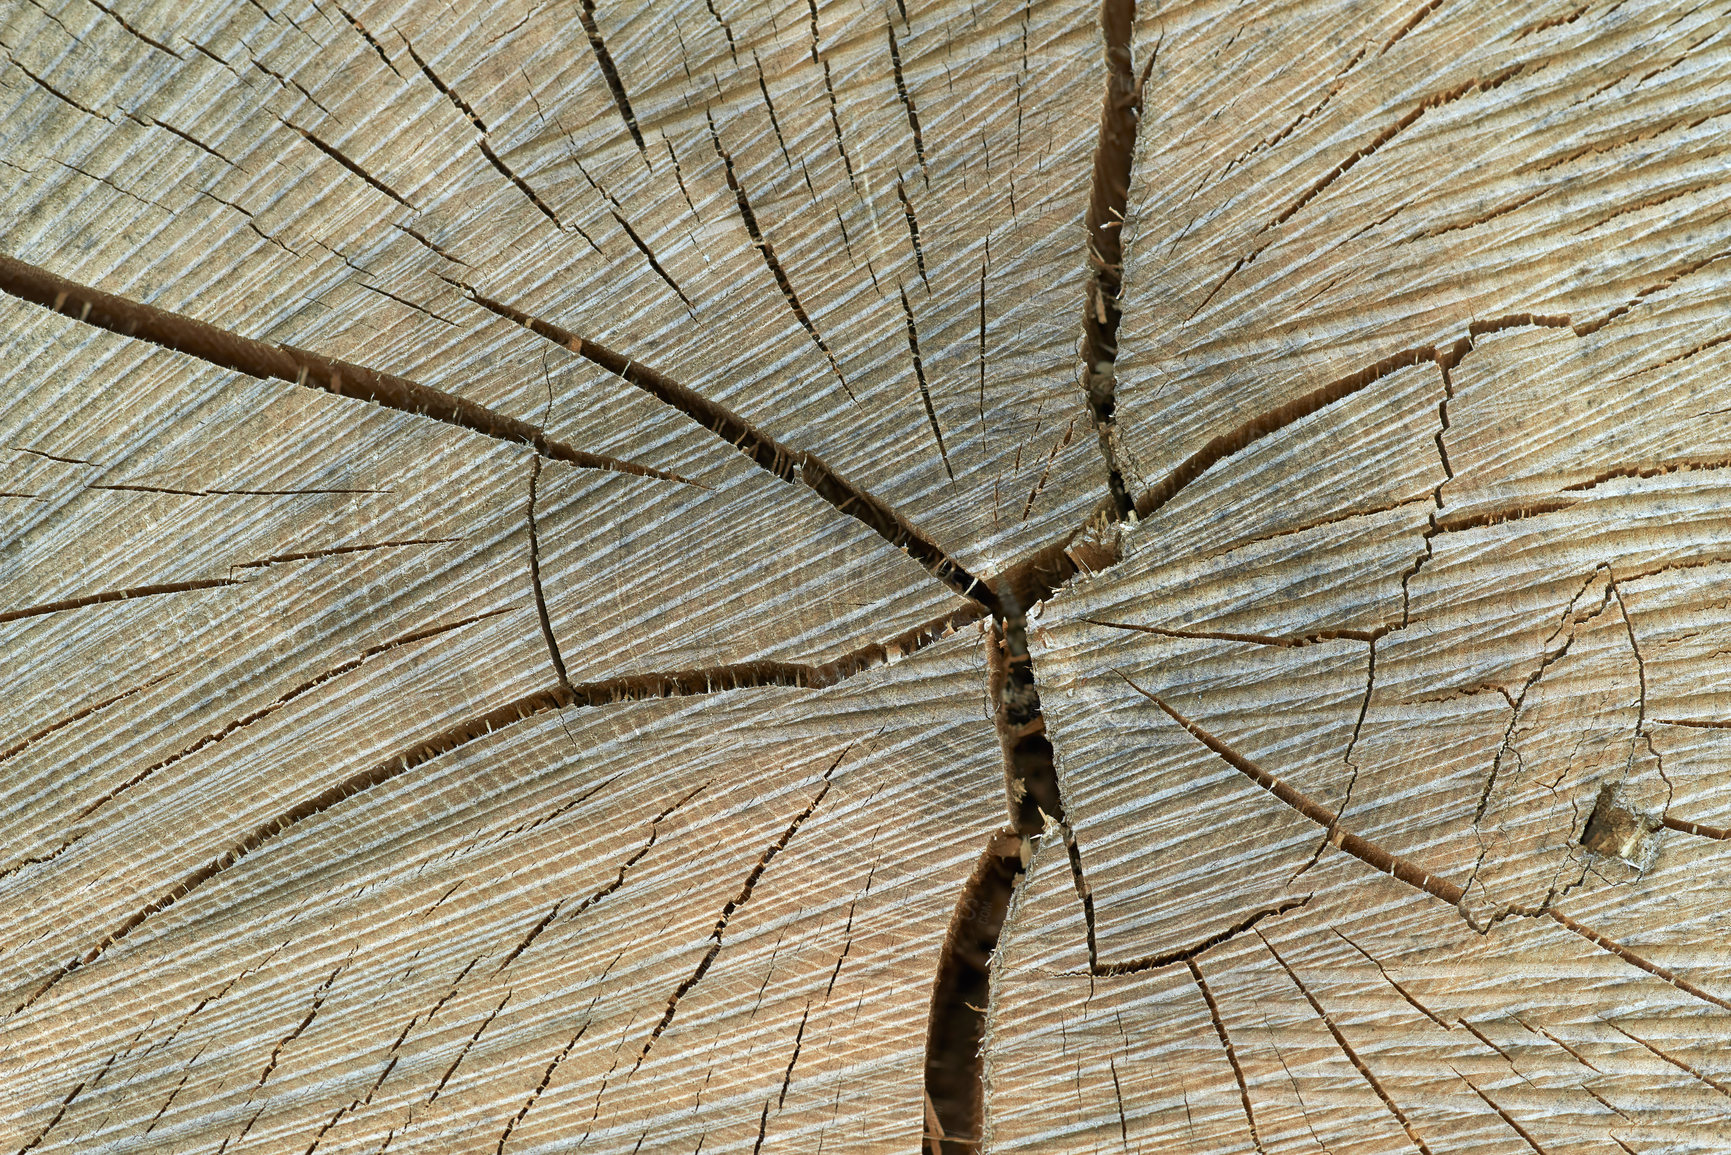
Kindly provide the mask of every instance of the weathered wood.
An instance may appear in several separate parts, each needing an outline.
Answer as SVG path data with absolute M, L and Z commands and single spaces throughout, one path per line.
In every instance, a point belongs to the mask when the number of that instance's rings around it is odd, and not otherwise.
M 0 656 L 0 1140 L 21 1151 L 1206 1151 L 1717 1152 L 1731 1091 L 1725 655 L 1727 271 L 1727 9 L 1665 3 L 892 3 L 126 3 L 21 0 L 0 5 Z
M 1393 5 L 1269 6 L 1244 18 L 1210 4 L 1139 12 L 1135 35 L 1149 109 L 1131 187 L 1115 397 L 1115 459 L 1145 520 L 1124 531 L 1119 564 L 1058 594 L 1036 619 L 1032 650 L 1067 811 L 1042 844 L 1005 927 L 986 1055 L 988 1145 L 995 1150 L 1707 1151 L 1723 1145 L 1731 955 L 1725 947 L 1725 766 L 1719 746 L 1723 523 L 1726 153 L 1714 119 L 1731 75 L 1722 11 L 1594 5 L 1549 10 Z

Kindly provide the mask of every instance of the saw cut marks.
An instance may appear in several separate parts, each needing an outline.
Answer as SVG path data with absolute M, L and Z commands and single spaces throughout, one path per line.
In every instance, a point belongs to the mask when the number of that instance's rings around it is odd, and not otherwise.
M 1731 107 L 1725 7 L 1603 0 L 1520 7 L 1425 3 L 739 3 L 44 3 L 0 12 L 0 332 L 0 652 L 11 675 L 0 709 L 0 1137 L 22 1151 L 798 1151 L 1593 1152 L 1717 1152 L 1731 1072 L 1716 1044 L 1729 1025 L 1726 600 L 1730 261 L 1722 120 Z
M 929 983 L 955 892 L 1000 808 L 992 790 L 1001 769 L 995 734 L 977 710 L 980 636 L 975 631 L 909 661 L 819 693 L 778 689 L 540 713 L 501 725 L 308 819 L 139 929 L 125 944 L 43 998 L 115 1006 L 88 1054 L 105 1078 L 79 1095 L 52 1130 L 58 1143 L 136 1142 L 133 1104 L 169 1102 L 147 1140 L 168 1147 L 219 1131 L 232 1145 L 374 1147 L 445 1149 L 451 1141 L 515 1151 L 588 1135 L 587 1146 L 631 1152 L 648 1131 L 669 1141 L 750 1144 L 766 1133 L 782 1143 L 868 1148 L 917 1144 L 926 1002 L 897 995 Z M 25 1121 L 44 1124 L 65 1092 L 55 1015 L 38 1012 L 11 1040 L 8 1080 Z M 157 1007 L 124 997 L 139 966 L 156 975 Z
M 1310 111 L 1227 154 L 1230 132 L 1190 132 L 1179 100 L 1167 151 L 1137 154 L 1116 421 L 1143 521 L 1123 531 L 1119 565 L 1057 594 L 1029 631 L 1068 821 L 1051 825 L 1005 929 L 986 1077 L 992 1150 L 1070 1150 L 1081 1141 L 1201 1150 L 1711 1150 L 1724 1073 L 1708 1052 L 1731 1003 L 1722 925 L 1724 769 L 1709 737 L 1721 711 L 1714 570 L 1730 556 L 1720 493 L 1727 442 L 1717 410 L 1725 272 L 1706 216 L 1722 181 L 1631 206 L 1611 167 L 1646 149 L 1656 191 L 1715 147 L 1684 124 L 1622 134 L 1661 85 L 1722 86 L 1715 37 L 1672 11 L 1597 12 L 1464 36 L 1465 12 L 1435 7 L 1384 36 L 1370 13 L 1330 12 L 1328 20 L 1360 20 L 1323 87 L 1268 49 L 1317 14 L 1272 10 L 1241 30 L 1145 16 L 1136 36 L 1165 34 L 1147 91 L 1175 82 L 1238 30 L 1243 67 L 1262 67 Z M 1332 141 L 1412 98 L 1415 114 L 1309 183 L 1300 177 Z M 1433 101 L 1406 93 L 1423 43 L 1429 60 L 1465 76 Z M 1064 1113 L 1038 1108 L 1049 1079 L 1078 1088 Z M 1205 285 L 1196 254 L 1237 247 Z M 1470 180 L 1439 179 L 1434 164 L 1470 156 Z M 1517 107 L 1529 133 L 1496 128 Z
M 1714 119 L 1730 97 L 1720 10 L 1606 4 L 1488 13 L 1460 5 L 1440 5 L 1415 22 L 1406 5 L 1272 6 L 1247 21 L 1201 9 L 1141 15 L 1136 41 L 1163 40 L 1144 95 L 1162 108 L 1161 131 L 1142 135 L 1131 198 L 1118 402 L 1128 461 L 1146 509 L 1188 458 L 1218 458 L 1214 440 L 1265 424 L 1285 406 L 1393 358 L 1438 354 L 1473 331 L 1535 319 L 1586 333 L 1676 285 L 1693 292 L 1714 285 L 1731 240 L 1726 230 L 1723 139 Z M 1256 106 L 1222 127 L 1214 118 L 1225 85 L 1250 77 L 1258 84 Z M 1285 47 L 1296 41 L 1320 46 L 1297 57 Z
M 721 18 L 699 3 L 635 18 L 609 8 L 372 14 L 280 24 L 256 8 L 195 10 L 176 19 L 192 51 L 184 74 L 160 58 L 153 84 L 119 86 L 111 61 L 34 9 L 18 18 L 28 61 L 65 68 L 71 105 L 19 76 L 30 199 L 89 198 L 51 224 L 4 236 L 8 251 L 89 285 L 445 389 L 602 455 L 679 437 L 681 421 L 518 337 L 462 297 L 468 288 L 615 348 L 733 408 L 786 443 L 820 455 L 976 572 L 997 573 L 1030 549 L 1068 535 L 1097 502 L 1104 475 L 1068 373 L 1084 258 L 1070 222 L 1081 215 L 1097 121 L 1100 57 L 1090 9 L 999 10 L 911 25 L 898 13 L 812 13 L 806 4 Z M 166 228 L 202 277 L 171 284 L 153 275 Z M 134 189 L 138 172 L 160 173 L 178 149 L 196 170 Z M 247 45 L 264 43 L 270 68 L 300 83 L 284 86 L 246 63 Z M 628 95 L 643 148 L 613 112 L 616 81 Z M 552 50 L 562 44 L 603 44 L 612 73 L 593 55 Z M 232 89 L 237 99 L 213 108 L 193 90 Z M 990 116 L 1007 90 L 1016 94 L 1015 117 Z M 693 476 L 691 448 L 662 467 Z M 294 157 L 295 180 L 278 177 L 283 155 Z
M 1633 967 L 1550 919 L 1512 920 L 1486 938 L 1469 929 L 1454 910 L 1340 854 L 1320 860 L 1291 909 L 1246 905 L 1242 928 L 1229 936 L 1198 936 L 1176 955 L 1119 976 L 1090 976 L 1085 950 L 1070 946 L 1085 929 L 1061 843 L 1043 844 L 1002 939 L 987 1075 L 992 1150 L 1070 1150 L 1082 1143 L 1222 1152 L 1330 1149 L 1338 1151 L 1530 1151 L 1523 1129 L 1542 1150 L 1611 1151 L 1667 1145 L 1686 1152 L 1713 1148 L 1724 1098 L 1714 1087 L 1713 1040 L 1725 1013 Z M 1684 847 L 1655 883 L 1701 906 L 1712 892 L 1687 878 L 1707 860 Z M 1697 922 L 1678 935 L 1699 943 L 1715 932 Z

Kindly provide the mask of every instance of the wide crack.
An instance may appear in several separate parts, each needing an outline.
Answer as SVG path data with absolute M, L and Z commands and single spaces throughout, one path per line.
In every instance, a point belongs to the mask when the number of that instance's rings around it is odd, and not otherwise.
M 1124 451 L 1118 437 L 1115 418 L 1116 374 L 1123 274 L 1123 227 L 1125 223 L 1144 83 L 1157 55 L 1158 43 L 1138 79 L 1131 57 L 1135 0 L 1103 0 L 1101 25 L 1106 47 L 1107 85 L 1093 170 L 1092 192 L 1085 219 L 1088 271 L 1081 344 L 1082 382 L 1108 469 L 1108 486 L 1119 517 L 1127 516 L 1133 507 L 1123 472 Z
M 793 453 L 753 429 L 750 436 L 733 441 L 736 447 L 787 480 L 797 476 L 836 506 L 871 526 L 893 544 L 906 548 L 934 574 L 975 602 L 969 609 L 914 632 L 904 653 L 923 644 L 943 629 L 991 613 L 991 692 L 1005 759 L 1006 825 L 989 839 L 961 892 L 942 950 L 932 1001 L 925 1069 L 926 1150 L 937 1155 L 978 1151 L 982 1136 L 985 1110 L 980 1051 L 990 1004 L 990 966 L 1014 892 L 1026 870 L 1029 839 L 1043 831 L 1051 819 L 1063 824 L 1065 816 L 1056 778 L 1053 747 L 1047 735 L 1027 639 L 1024 609 L 1046 598 L 1077 572 L 1078 553 L 1069 542 L 1042 551 L 995 582 L 977 582 L 934 548 L 912 534 L 889 509 L 869 500 L 834 477 L 811 455 Z M 93 324 L 162 344 L 216 363 L 413 412 L 503 440 L 526 443 L 546 457 L 584 466 L 684 480 L 637 464 L 585 454 L 546 440 L 544 434 L 531 435 L 527 425 L 410 382 L 284 346 L 272 347 L 223 334 L 194 321 L 56 280 L 40 271 L 11 262 L 0 266 L 0 288 Z M 1124 251 L 1121 233 L 1125 220 L 1143 90 L 1155 59 L 1151 52 L 1138 80 L 1131 49 L 1135 0 L 1103 0 L 1101 20 L 1107 67 L 1107 81 L 1091 196 L 1086 215 L 1088 274 L 1081 343 L 1082 385 L 1097 427 L 1107 467 L 1111 504 L 1107 517 L 1127 518 L 1133 509 L 1122 465 L 1127 459 L 1117 438 L 1115 416 L 1117 333 L 1121 317 Z M 538 555 L 534 519 L 534 494 L 541 458 L 534 458 L 529 507 L 532 570 L 542 625 L 559 678 L 560 692 L 514 703 L 500 709 L 525 717 L 552 707 L 758 685 L 825 686 L 879 662 L 897 645 L 877 645 L 824 666 L 762 662 L 711 670 L 681 671 L 574 687 L 567 679 L 539 592 Z M 1435 350 L 1408 354 L 1327 388 L 1213 443 L 1145 497 L 1138 512 L 1146 515 L 1219 459 L 1309 411 L 1325 406 L 1412 360 L 1436 359 L 1446 372 L 1450 362 Z M 676 386 L 591 342 L 581 342 L 567 334 L 542 332 L 603 363 L 645 389 L 661 397 Z M 633 139 L 642 150 L 642 136 L 592 19 L 594 2 L 583 0 L 583 23 Z M 1562 924 L 1692 994 L 1699 993 L 1664 970 L 1556 912 L 1550 912 Z M 287 823 L 283 819 L 255 831 L 220 861 L 181 885 L 182 892 L 278 834 Z M 1610 798 L 1602 796 L 1582 841 L 1621 839 L 1622 833 L 1606 823 L 1624 816 L 1609 811 Z M 726 422 L 737 418 L 708 403 L 700 411 L 682 392 L 680 407 L 724 436 L 738 432 Z M 1189 951 L 1103 967 L 1091 957 L 1095 973 L 1119 973 L 1191 958 Z M 918 148 L 920 131 L 914 108 L 900 82 L 900 60 L 892 27 L 889 46 L 896 65 L 897 81 Z M 401 768 L 377 768 L 350 781 L 361 789 L 406 770 L 411 763 L 404 758 Z M 440 82 L 410 47 L 408 52 L 436 86 L 485 131 L 476 115 Z M 65 969 L 71 971 L 126 934 L 138 923 L 136 919 L 105 939 L 92 953 Z M 545 1089 L 555 1070 L 582 1035 L 581 1029 L 549 1067 L 534 1095 Z M 451 749 L 478 736 L 472 727 L 443 736 L 439 741 Z M 1667 819 L 1665 825 L 1723 839 L 1726 832 Z M 1214 749 L 1208 738 L 1150 693 L 1149 698 Z M 290 822 L 318 810 L 325 795 L 285 815 Z M 791 306 L 824 352 L 828 351 L 788 289 Z M 620 223 L 660 274 L 655 258 L 621 217 Z M 1443 883 L 1427 886 L 1390 867 L 1389 873 L 1434 894 Z M 85 1085 L 78 1084 L 49 1124 L 51 1129 Z M 481 144 L 489 160 L 527 192 L 527 188 Z M 358 23 L 350 19 L 388 66 L 391 60 Z M 1359 840 L 1349 851 L 1369 862 L 1370 845 Z M 1262 911 L 1226 933 L 1237 933 L 1272 911 Z M 1432 532 L 1466 527 L 1466 523 L 1452 525 L 1432 519 Z M 147 913 L 167 906 L 180 896 L 176 893 L 146 909 Z M 812 7 L 813 56 L 816 60 L 817 11 Z M 1419 12 L 1396 39 L 1417 24 L 1434 4 Z M 911 229 L 916 229 L 912 207 L 903 195 Z M 70 608 L 70 604 L 39 608 L 41 613 Z M 919 364 L 910 311 L 909 336 Z M 1457 361 L 1469 344 L 1464 341 L 1452 354 Z M 1552 320 L 1521 317 L 1520 322 L 1539 324 Z M 1303 993 L 1321 1015 L 1321 1007 L 1306 989 Z M 739 901 L 743 900 L 758 875 L 755 871 Z M 1494 1107 L 1488 1096 L 1474 1085 L 1473 1090 Z M 672 1019 L 673 1007 L 670 1003 L 663 1026 Z M 765 252 L 778 276 L 773 252 Z M 918 256 L 919 235 L 913 231 L 913 242 Z M 504 309 L 484 300 L 480 302 L 503 313 Z M 795 826 L 818 805 L 815 800 Z M 311 142 L 331 151 L 304 131 Z M 1629 1035 L 1657 1054 L 1652 1045 Z M 1277 952 L 1273 957 L 1291 973 Z M 708 959 L 692 981 L 701 977 Z M 1199 986 L 1203 979 L 1192 965 Z
M 963 888 L 948 929 L 935 982 L 928 1030 L 925 1078 L 925 1150 L 933 1155 L 971 1155 L 979 1150 L 985 1117 L 981 1046 L 990 1004 L 990 965 L 1015 889 L 1024 874 L 1031 840 L 1044 829 L 1048 817 L 1062 822 L 1064 815 L 1056 780 L 1053 748 L 1047 736 L 1026 637 L 1025 619 L 1008 580 L 1000 583 L 999 597 L 1006 610 L 995 622 L 990 639 L 990 687 L 996 707 L 996 722 L 1005 757 L 1007 824 L 990 839 Z
M 1095 423 L 1107 469 L 1110 501 L 1077 537 L 1037 554 L 990 583 L 995 599 L 991 640 L 991 694 L 1005 759 L 1007 824 L 989 840 L 963 888 L 948 928 L 933 992 L 926 1050 L 924 1151 L 929 1155 L 975 1155 L 981 1148 L 985 1118 L 982 1044 L 991 1003 L 991 963 L 1015 889 L 1025 873 L 1031 838 L 1044 831 L 1048 818 L 1063 825 L 1065 816 L 1026 635 L 1025 608 L 1044 600 L 1082 569 L 1100 569 L 1116 560 L 1116 548 L 1089 540 L 1089 529 L 1131 516 L 1135 505 L 1128 491 L 1115 421 L 1115 372 L 1123 265 L 1121 230 L 1125 220 L 1144 80 L 1155 61 L 1152 53 L 1139 80 L 1131 57 L 1135 0 L 1103 0 L 1101 18 L 1108 78 L 1085 225 L 1088 239 L 1086 297 L 1081 332 L 1082 387 Z

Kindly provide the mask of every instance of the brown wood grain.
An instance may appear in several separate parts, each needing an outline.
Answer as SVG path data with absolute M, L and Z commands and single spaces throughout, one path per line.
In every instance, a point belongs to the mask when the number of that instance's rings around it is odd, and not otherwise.
M 1647 0 L 1504 4 L 1408 0 L 843 1 L 14 0 L 0 20 L 0 1148 L 25 1152 L 1011 1152 L 1711 1154 L 1731 1136 L 1731 665 L 1722 570 L 1730 563 L 1731 8 Z

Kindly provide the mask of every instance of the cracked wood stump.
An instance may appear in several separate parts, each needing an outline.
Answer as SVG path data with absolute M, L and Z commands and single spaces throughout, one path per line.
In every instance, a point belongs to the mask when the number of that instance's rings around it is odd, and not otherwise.
M 1731 632 L 1721 583 L 1730 560 L 1731 5 L 1648 2 L 878 2 L 279 0 L 0 0 L 0 327 L 0 654 L 0 1142 L 23 1152 L 1273 1152 L 1718 1153 L 1730 1141 Z

